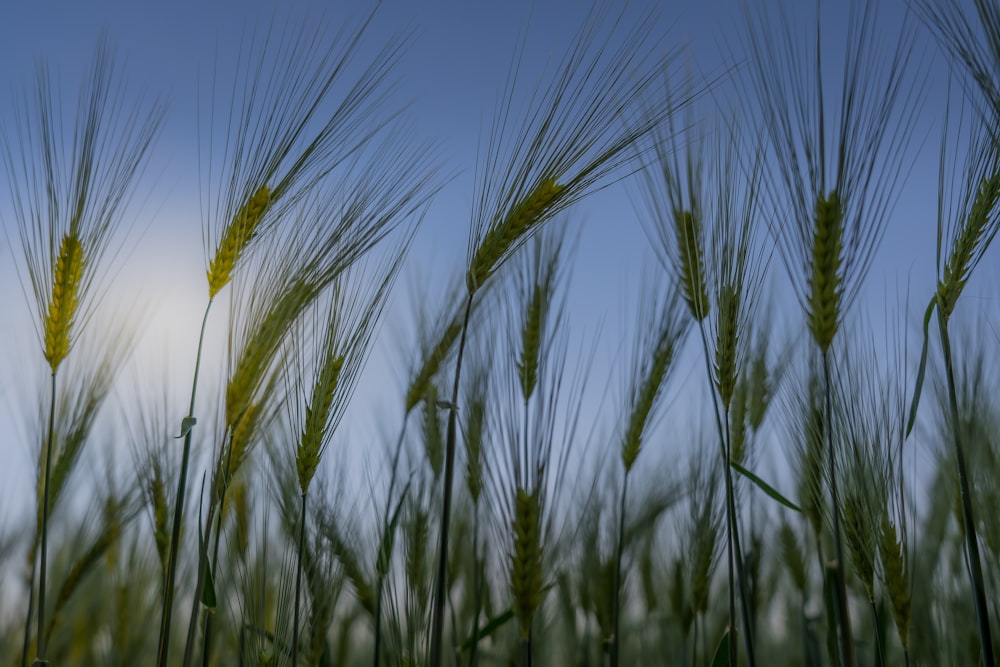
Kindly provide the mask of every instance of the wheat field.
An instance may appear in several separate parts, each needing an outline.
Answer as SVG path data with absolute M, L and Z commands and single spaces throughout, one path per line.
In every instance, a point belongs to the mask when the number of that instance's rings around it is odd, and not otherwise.
M 473 162 L 457 167 L 397 94 L 419 33 L 383 34 L 380 6 L 346 20 L 269 21 L 233 27 L 239 48 L 206 65 L 191 146 L 175 141 L 170 96 L 134 71 L 111 31 L 100 34 L 75 80 L 42 60 L 19 76 L 0 118 L 2 257 L 18 304 L 5 330 L 13 358 L 0 381 L 13 424 L 0 438 L 10 492 L 0 493 L 0 665 L 538 666 L 1000 665 L 1000 328 L 995 287 L 1000 223 L 1000 7 L 995 0 L 908 0 L 898 15 L 876 2 L 852 1 L 836 7 L 741 3 L 732 16 L 737 35 L 717 70 L 704 70 L 660 15 L 598 3 L 565 20 L 572 28 L 539 68 L 529 12 L 481 118 Z M 201 247 L 166 247 L 146 266 L 130 257 L 147 233 L 161 239 L 157 211 L 164 156 L 193 149 Z M 597 270 L 590 229 L 639 238 L 642 250 L 620 263 L 618 285 Z M 429 233 L 457 186 L 464 205 L 447 238 Z M 883 264 L 914 237 L 937 254 L 909 256 L 901 273 Z M 913 182 L 933 185 L 929 206 L 912 206 Z M 171 286 L 191 283 L 198 298 L 172 304 Z

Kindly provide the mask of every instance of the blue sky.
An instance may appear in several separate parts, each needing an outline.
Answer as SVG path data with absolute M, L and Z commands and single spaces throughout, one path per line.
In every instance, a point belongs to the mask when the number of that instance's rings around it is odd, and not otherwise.
M 199 89 L 204 91 L 217 58 L 234 58 L 244 31 L 273 19 L 295 21 L 322 16 L 331 23 L 364 13 L 371 3 L 251 0 L 150 2 L 95 0 L 89 2 L 17 0 L 6 4 L 0 35 L 0 123 L 11 108 L 7 93 L 31 81 L 36 60 L 44 57 L 58 73 L 71 100 L 82 64 L 89 61 L 101 30 L 106 30 L 119 54 L 132 90 L 165 98 L 169 105 L 163 131 L 154 149 L 137 216 L 139 233 L 129 242 L 117 289 L 108 294 L 110 303 L 139 303 L 151 308 L 139 361 L 156 367 L 165 353 L 186 385 L 199 315 L 204 303 L 203 251 L 197 177 Z M 418 234 L 385 327 L 391 329 L 404 323 L 411 310 L 404 304 L 407 286 L 425 280 L 418 292 L 438 296 L 465 258 L 477 149 L 521 38 L 526 41 L 521 78 L 533 85 L 547 63 L 557 63 L 589 4 L 575 0 L 504 1 L 384 0 L 366 43 L 375 50 L 389 34 L 412 30 L 412 38 L 397 71 L 399 99 L 415 132 L 438 143 L 444 172 L 454 176 L 435 199 Z M 877 320 L 908 286 L 913 307 L 921 310 L 933 287 L 934 219 L 939 138 L 947 80 L 942 60 L 922 29 L 916 61 L 927 64 L 927 90 L 904 171 L 909 174 L 868 281 L 863 308 Z M 639 282 L 641 265 L 652 257 L 637 217 L 634 185 L 625 182 L 591 197 L 571 212 L 573 223 L 583 225 L 569 300 L 572 328 L 591 332 L 603 318 L 607 359 L 599 362 L 593 377 L 603 379 L 608 373 L 629 292 Z M 12 314 L 0 323 L 0 453 L 6 463 L 0 469 L 0 522 L 18 497 L 31 497 L 24 475 L 32 469 L 16 420 L 24 391 L 18 374 L 32 354 L 40 357 L 29 323 L 29 311 L 12 270 L 21 257 L 14 233 L 11 248 L 0 236 L 0 312 Z M 661 14 L 657 25 L 663 53 L 680 49 L 677 69 L 721 75 L 740 57 L 743 21 L 741 0 L 646 1 L 629 4 L 630 16 L 655 6 Z M 397 378 L 390 336 L 383 336 L 369 373 L 376 387 Z M 843 37 L 845 3 L 829 2 L 822 27 L 835 54 Z M 995 305 L 997 295 L 984 286 L 997 278 L 995 252 L 984 263 L 969 298 Z M 779 314 L 797 322 L 798 313 L 783 287 L 786 276 L 776 260 L 771 288 Z M 904 20 L 904 0 L 883 0 L 882 15 L 890 26 Z M 716 91 L 729 109 L 742 110 L 739 92 L 724 82 Z M 379 392 L 362 388 L 358 402 Z

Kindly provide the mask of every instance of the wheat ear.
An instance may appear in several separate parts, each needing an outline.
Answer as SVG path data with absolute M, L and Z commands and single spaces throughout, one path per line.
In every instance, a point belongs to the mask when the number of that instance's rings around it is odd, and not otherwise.
M 263 184 L 247 201 L 240 209 L 226 228 L 216 250 L 215 256 L 210 262 L 207 274 L 210 299 L 215 297 L 230 281 L 233 270 L 254 237 L 271 200 L 271 190 Z
M 842 281 L 844 218 L 838 195 L 835 190 L 828 197 L 818 196 L 815 211 L 811 274 L 809 278 L 808 317 L 810 330 L 816 343 L 824 353 L 828 351 L 838 328 L 843 291 Z
M 519 623 L 521 641 L 529 639 L 533 618 L 541 603 L 543 586 L 542 573 L 541 519 L 538 492 L 530 493 L 519 487 L 516 493 L 514 515 L 511 524 L 514 540 L 514 547 L 511 559 L 511 589 L 514 611 Z
M 53 373 L 69 353 L 71 338 L 71 331 L 78 308 L 85 258 L 81 242 L 75 231 L 63 236 L 54 269 L 52 289 L 47 316 L 44 321 L 44 355 Z
M 473 256 L 467 275 L 467 287 L 470 294 L 475 293 L 494 272 L 502 261 L 530 231 L 534 229 L 558 200 L 565 189 L 565 185 L 557 184 L 554 178 L 549 177 L 542 180 L 497 224 L 493 225 L 486 234 Z

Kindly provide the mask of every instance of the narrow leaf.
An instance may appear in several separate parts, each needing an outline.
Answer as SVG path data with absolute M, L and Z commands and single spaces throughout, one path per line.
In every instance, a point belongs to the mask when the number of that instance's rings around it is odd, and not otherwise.
M 186 437 L 194 427 L 197 421 L 195 417 L 191 416 L 187 416 L 182 419 L 181 430 L 180 434 L 174 438 L 179 439 Z
M 727 629 L 723 634 L 717 647 L 711 664 L 714 667 L 729 667 L 730 663 L 729 646 L 729 630 Z
M 929 323 L 936 304 L 936 299 L 932 299 L 926 310 L 923 323 L 923 342 L 920 360 L 914 388 L 914 393 L 911 405 L 905 433 L 907 438 L 911 432 L 915 422 L 919 400 L 925 375 L 928 348 L 929 330 Z
M 766 482 L 752 472 L 735 462 L 729 463 L 733 469 L 748 479 L 769 496 L 781 504 L 794 511 L 801 513 L 802 511 L 800 507 L 788 499 Z
M 206 564 L 205 581 L 201 602 L 209 611 L 214 611 L 217 605 L 217 600 L 214 585 L 214 579 L 210 563 Z
M 491 635 L 508 622 L 515 616 L 511 607 L 503 612 L 492 618 L 479 630 L 478 637 L 481 640 Z M 464 652 L 471 650 L 473 643 L 473 639 L 471 635 L 461 646 L 461 651 Z

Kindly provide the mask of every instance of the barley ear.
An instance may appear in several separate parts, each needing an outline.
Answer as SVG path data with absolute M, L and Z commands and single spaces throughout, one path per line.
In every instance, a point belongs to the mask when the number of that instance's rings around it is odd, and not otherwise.
M 522 329 L 522 342 L 521 357 L 517 364 L 518 373 L 524 400 L 527 401 L 533 393 L 538 380 L 538 369 L 541 346 L 543 312 L 545 307 L 545 300 L 544 287 L 536 282 L 533 286 L 532 292 Z
M 79 299 L 85 260 L 82 245 L 78 236 L 74 231 L 63 236 L 54 269 L 52 288 L 47 317 L 44 322 L 44 355 L 53 373 L 69 353 L 72 328 L 79 304 Z
M 938 305 L 946 321 L 950 318 L 959 297 L 971 273 L 975 256 L 987 233 L 990 217 L 1000 198 L 1000 170 L 988 178 L 984 178 L 978 189 L 964 224 L 954 241 L 951 253 L 943 271 L 943 275 L 938 285 L 937 296 Z
M 166 570 L 170 538 L 170 514 L 166 492 L 166 485 L 162 475 L 158 473 L 150 480 L 154 529 L 154 537 L 157 555 L 162 569 Z
M 515 501 L 514 516 L 511 523 L 514 539 L 514 547 L 511 559 L 511 590 L 515 615 L 519 622 L 520 636 L 523 641 L 529 637 L 534 615 L 541 603 L 542 595 L 542 559 L 540 511 L 538 493 L 530 493 L 518 487 Z
M 880 546 L 879 550 L 886 587 L 892 606 L 897 632 L 904 649 L 908 649 L 908 637 L 911 609 L 911 600 L 902 548 L 902 544 L 898 540 L 895 526 L 891 523 L 887 515 L 883 513 L 879 532 Z
M 482 286 L 509 254 L 526 235 L 541 223 L 552 210 L 566 186 L 556 183 L 552 177 L 543 180 L 512 208 L 500 222 L 490 227 L 474 254 L 466 277 L 468 293 L 473 294 Z
M 701 322 L 709 313 L 709 300 L 706 277 L 704 252 L 700 217 L 689 210 L 675 212 L 674 217 L 680 263 L 680 276 L 686 302 L 695 320 Z
M 730 409 L 736 384 L 737 364 L 737 343 L 739 320 L 740 295 L 736 287 L 730 284 L 721 285 L 718 291 L 718 314 L 719 320 L 715 360 L 716 384 L 723 406 L 726 411 Z
M 742 465 L 746 465 L 747 445 L 747 433 L 749 404 L 751 400 L 749 396 L 748 382 L 745 378 L 736 382 L 730 414 L 730 462 Z
M 327 357 L 322 368 L 318 373 L 312 395 L 305 411 L 305 422 L 296 455 L 296 466 L 300 491 L 305 495 L 318 467 L 326 436 L 327 426 L 334 400 L 334 396 L 339 378 L 344 362 L 344 356 L 330 353 Z
M 655 401 L 662 388 L 668 370 L 674 356 L 674 335 L 668 326 L 662 333 L 659 343 L 654 351 L 647 375 L 643 379 L 630 415 L 622 446 L 622 458 L 626 472 L 630 471 L 640 451 L 643 436 Z
M 811 274 L 809 280 L 808 316 L 810 330 L 815 341 L 824 353 L 828 350 L 838 329 L 843 291 L 842 285 L 844 216 L 838 194 L 835 190 L 827 197 L 818 197 L 815 211 Z
M 213 298 L 229 283 L 233 269 L 256 234 L 260 223 L 271 201 L 271 191 L 266 185 L 262 185 L 239 210 L 227 226 L 220 240 L 213 259 L 211 260 L 207 274 L 209 289 L 209 297 Z
M 782 559 L 797 590 L 801 593 L 805 594 L 808 581 L 803 551 L 791 525 L 783 523 L 779 532 L 779 537 Z
M 869 522 L 864 516 L 865 510 L 864 501 L 857 492 L 848 492 L 843 499 L 844 536 L 851 558 L 855 573 L 862 585 L 869 600 L 874 600 L 874 539 Z
M 407 392 L 405 403 L 406 411 L 408 415 L 425 396 L 428 386 L 448 356 L 449 352 L 457 340 L 462 329 L 462 320 L 456 316 L 451 322 L 435 345 L 425 357 L 421 366 L 415 374 Z

